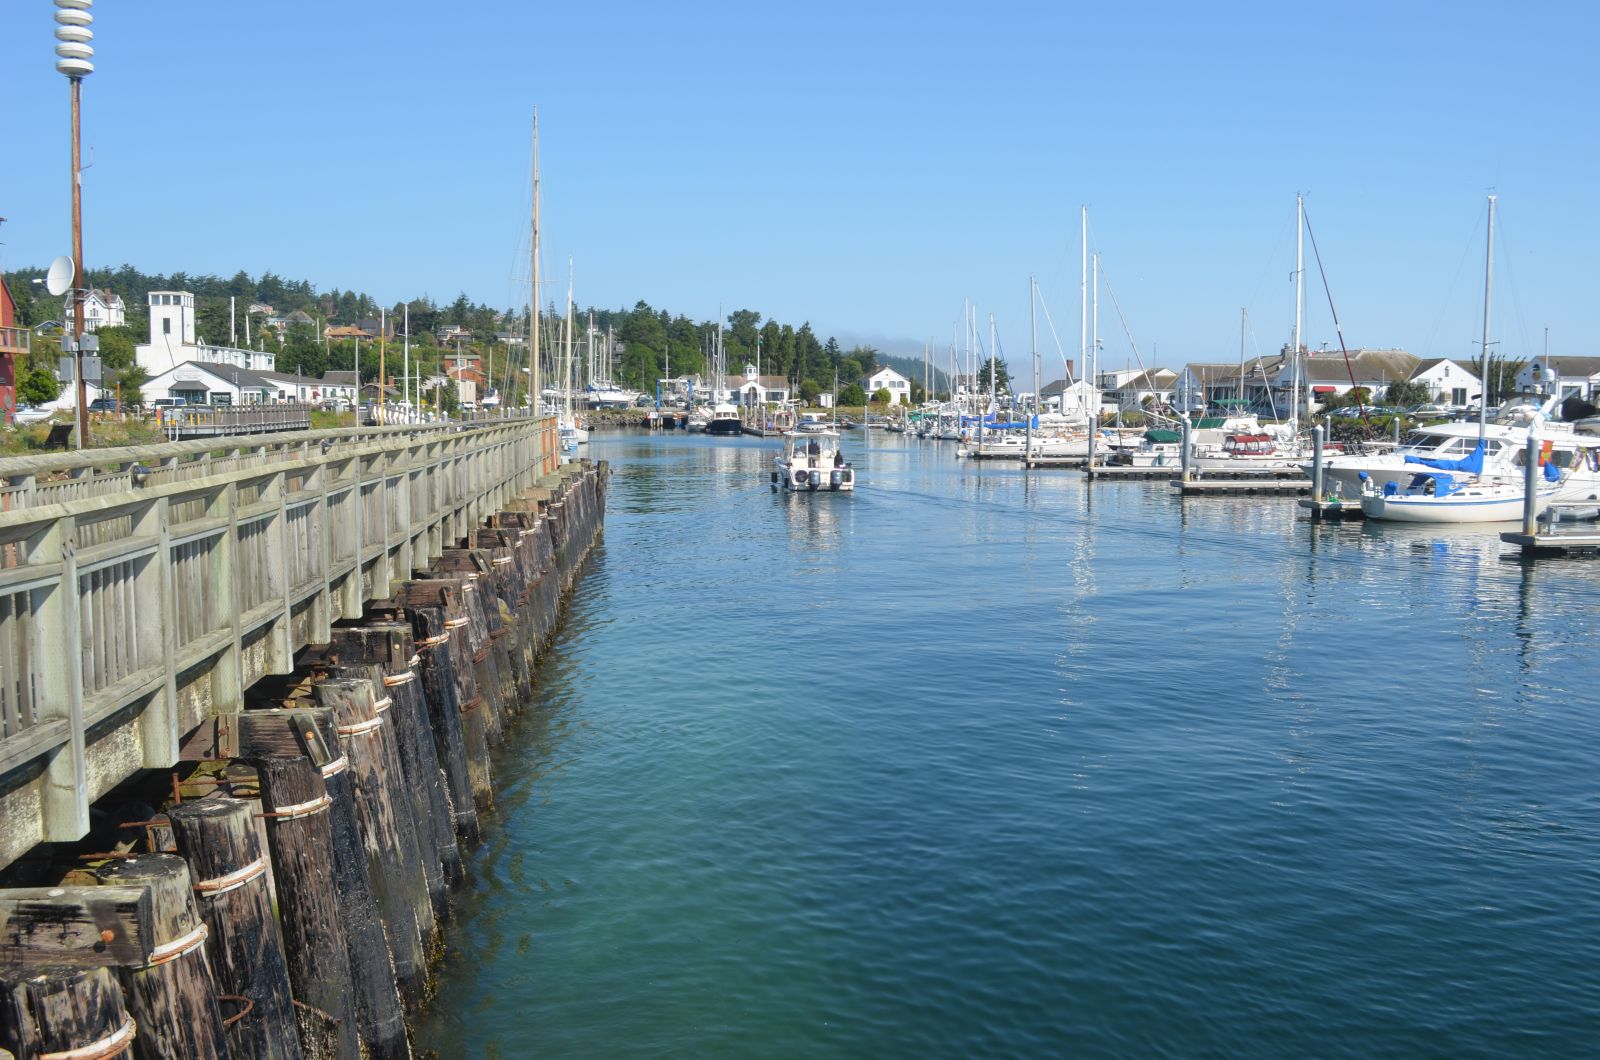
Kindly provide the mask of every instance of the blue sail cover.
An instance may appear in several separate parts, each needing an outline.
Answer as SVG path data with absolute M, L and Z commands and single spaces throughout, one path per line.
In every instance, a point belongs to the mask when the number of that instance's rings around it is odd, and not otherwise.
M 1405 463 L 1414 463 L 1440 470 L 1466 472 L 1473 475 L 1482 474 L 1485 452 L 1484 444 L 1481 440 L 1471 453 L 1458 460 L 1438 460 L 1419 457 L 1409 454 L 1404 457 Z
M 1551 482 L 1559 482 L 1561 479 L 1561 468 L 1552 460 L 1544 462 L 1543 469 L 1543 475 L 1546 481 Z
M 984 429 L 997 430 L 1005 430 L 1009 429 L 1020 430 L 1026 430 L 1030 425 L 1035 429 L 1039 428 L 1036 415 L 1029 420 L 1013 421 L 1002 421 L 991 418 L 984 421 Z

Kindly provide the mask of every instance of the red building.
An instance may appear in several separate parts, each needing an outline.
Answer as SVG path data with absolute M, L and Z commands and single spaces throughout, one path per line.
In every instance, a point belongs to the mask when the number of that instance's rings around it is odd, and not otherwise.
M 15 304 L 2 276 L 0 278 L 0 420 L 9 426 L 13 421 L 16 404 L 16 373 L 17 357 L 28 355 L 31 333 L 28 328 L 15 326 Z

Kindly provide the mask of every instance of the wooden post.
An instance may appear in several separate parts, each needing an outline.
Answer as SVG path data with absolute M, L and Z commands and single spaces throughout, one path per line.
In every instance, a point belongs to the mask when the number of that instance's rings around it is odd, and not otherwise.
M 331 800 L 330 810 L 334 855 L 332 861 L 351 974 L 355 990 L 360 1033 L 369 1057 L 404 1058 L 411 1056 L 398 986 L 396 968 L 385 932 L 357 819 L 355 789 L 352 781 L 350 760 L 343 752 L 330 711 L 318 715 L 318 739 L 338 757 L 318 767 Z
M 348 627 L 334 630 L 331 645 L 339 661 L 373 663 L 381 666 L 383 687 L 394 702 L 390 713 L 407 781 L 407 796 L 417 821 L 419 845 L 432 861 L 425 869 L 436 918 L 448 917 L 448 883 L 463 879 L 463 871 L 440 759 L 429 716 L 410 626 L 396 622 L 378 622 L 359 627 Z
M 333 872 L 334 846 L 329 796 L 321 774 L 308 758 L 301 755 L 270 755 L 255 760 L 267 825 L 267 841 L 273 864 L 287 968 L 295 998 L 301 1003 L 296 1012 L 304 1054 L 311 1058 L 359 1056 L 360 1046 L 355 998 L 362 985 L 353 981 Z M 390 994 L 395 993 L 390 972 Z
M 115 1057 L 124 1054 L 139 1030 L 127 1012 L 113 972 L 107 967 L 57 967 L 28 971 L 12 966 L 0 968 L 0 1049 L 21 1060 L 45 1057 Z
M 416 899 L 431 913 L 418 860 L 414 830 L 409 815 L 397 812 L 385 773 L 390 767 L 386 744 L 386 721 L 377 708 L 370 681 L 331 679 L 316 683 L 312 688 L 320 705 L 331 708 L 336 723 L 338 744 L 350 763 L 347 773 L 354 795 L 355 818 L 373 892 L 378 901 L 400 991 L 409 1006 L 419 1004 L 425 995 L 428 957 Z
M 249 999 L 250 1008 L 230 1029 L 229 1043 L 234 1059 L 297 1060 L 302 1056 L 280 933 L 267 880 L 268 856 L 262 849 L 253 819 L 254 803 L 217 796 L 173 806 L 168 813 L 177 850 L 190 867 L 195 895 L 208 933 L 207 944 L 220 992 Z
M 457 834 L 465 841 L 475 842 L 479 834 L 472 782 L 472 768 L 466 745 L 465 729 L 449 647 L 450 637 L 444 625 L 443 608 L 420 607 L 408 609 L 414 629 L 420 676 Z
M 453 677 L 454 697 L 458 709 L 470 791 L 468 803 L 485 811 L 492 803 L 492 779 L 489 754 L 488 725 L 483 699 L 478 691 L 465 629 L 466 619 L 453 616 L 444 606 L 416 606 L 408 603 L 408 610 L 423 621 L 432 632 L 419 636 L 418 643 L 436 649 L 436 654 L 424 655 L 425 665 L 436 665 L 448 658 L 448 673 Z M 430 702 L 436 711 L 441 708 L 432 702 L 433 689 L 429 686 Z M 458 815 L 462 804 L 456 803 Z
M 133 1053 L 142 1060 L 205 1060 L 230 1056 L 218 1002 L 216 980 L 205 944 L 208 931 L 195 905 L 189 869 L 182 858 L 172 854 L 157 853 L 113 861 L 98 869 L 97 877 L 114 886 L 149 886 L 155 946 L 147 963 L 117 971 L 128 1008 L 139 1029 Z
M 327 680 L 367 683 L 373 703 L 374 716 L 385 723 L 368 731 L 364 757 L 376 756 L 375 776 L 392 810 L 395 839 L 387 845 L 390 861 L 398 860 L 396 883 L 413 911 L 426 965 L 439 943 L 433 900 L 436 891 L 443 896 L 445 889 L 442 867 L 421 796 L 420 783 L 414 779 L 415 765 L 408 770 L 401 752 L 395 700 L 384 681 L 384 667 L 376 661 L 350 665 L 322 667 Z M 353 757 L 358 790 L 366 773 L 362 762 Z

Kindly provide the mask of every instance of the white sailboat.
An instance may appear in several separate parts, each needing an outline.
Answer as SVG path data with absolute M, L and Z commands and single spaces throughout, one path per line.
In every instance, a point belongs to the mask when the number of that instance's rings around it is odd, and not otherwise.
M 1432 460 L 1406 456 L 1399 477 L 1381 482 L 1368 471 L 1360 471 L 1362 512 L 1370 519 L 1440 524 L 1511 522 L 1523 517 L 1526 491 L 1526 458 L 1518 474 L 1508 474 L 1512 467 L 1510 438 L 1489 439 L 1487 426 L 1488 360 L 1490 326 L 1495 195 L 1488 197 L 1482 344 L 1485 365 L 1477 445 L 1461 460 Z M 1535 511 L 1539 515 L 1561 493 L 1566 476 L 1554 461 L 1545 463 L 1534 493 Z M 1532 439 L 1544 414 L 1537 410 L 1525 420 L 1524 438 Z M 1496 460 L 1490 457 L 1490 441 L 1500 442 Z M 1526 445 L 1514 448 L 1526 454 Z

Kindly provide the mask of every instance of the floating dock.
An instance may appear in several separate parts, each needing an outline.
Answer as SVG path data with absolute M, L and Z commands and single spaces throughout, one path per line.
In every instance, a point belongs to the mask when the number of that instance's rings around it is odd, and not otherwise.
M 1192 472 L 1188 478 L 1171 479 L 1170 486 L 1186 496 L 1203 495 L 1266 494 L 1296 494 L 1311 491 L 1311 481 L 1298 468 L 1256 469 L 1236 471 L 1223 471 L 1208 469 L 1202 472 Z
M 1361 507 L 1359 498 L 1324 498 L 1320 500 L 1312 497 L 1299 499 L 1298 506 L 1308 511 L 1310 518 L 1314 521 L 1364 519 L 1365 515 Z

